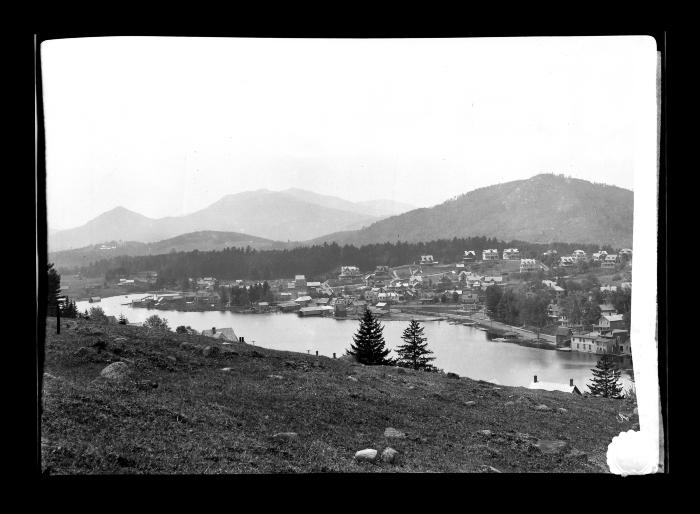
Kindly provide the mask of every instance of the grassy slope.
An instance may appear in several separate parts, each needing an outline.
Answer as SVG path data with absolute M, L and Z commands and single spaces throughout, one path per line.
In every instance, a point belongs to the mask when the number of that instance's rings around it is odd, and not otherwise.
M 158 335 L 139 327 L 97 325 L 71 320 L 58 336 L 50 319 L 47 338 L 42 421 L 42 468 L 48 473 L 181 473 L 406 471 L 411 472 L 480 472 L 492 467 L 504 472 L 606 472 L 605 452 L 612 437 L 631 428 L 637 417 L 619 423 L 617 413 L 634 408 L 624 401 L 575 397 L 567 394 L 496 386 L 488 383 L 386 367 L 367 367 L 345 361 L 295 353 L 267 350 L 245 344 L 219 345 L 226 353 L 216 358 L 202 356 L 201 347 L 219 344 L 205 337 L 170 333 Z M 353 461 L 355 451 L 366 448 L 381 450 L 390 445 L 403 456 L 400 466 L 358 464 Z M 537 439 L 562 439 L 588 456 L 577 458 L 543 454 L 531 444 Z M 130 363 L 131 375 L 127 381 L 115 382 L 99 377 L 101 369 L 115 359 Z M 405 439 L 384 439 L 384 428 L 392 426 L 408 434 Z M 298 432 L 296 439 L 272 438 L 277 432 Z M 532 405 L 546 403 L 552 411 L 534 411 Z M 102 351 L 91 345 L 102 341 L 106 346 Z M 180 343 L 189 342 L 194 347 L 181 349 Z M 485 429 L 492 430 L 491 436 L 477 433 Z M 474 407 L 463 403 L 474 400 Z

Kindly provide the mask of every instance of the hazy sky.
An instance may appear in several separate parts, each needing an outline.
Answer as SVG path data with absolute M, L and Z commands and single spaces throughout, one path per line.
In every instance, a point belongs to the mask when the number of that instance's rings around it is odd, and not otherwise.
M 646 37 L 608 37 L 343 40 L 109 37 L 48 41 L 41 46 L 45 114 L 49 229 L 71 228 L 119 205 L 151 217 L 182 215 L 205 207 L 227 194 L 262 188 L 277 190 L 296 187 L 357 201 L 386 197 L 418 206 L 430 206 L 478 187 L 554 172 L 632 189 L 638 104 L 643 100 L 637 92 L 643 57 L 655 52 L 654 40 Z

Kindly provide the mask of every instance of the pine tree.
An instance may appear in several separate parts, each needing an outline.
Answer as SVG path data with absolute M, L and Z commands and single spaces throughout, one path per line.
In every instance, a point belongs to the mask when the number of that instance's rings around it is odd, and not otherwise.
M 357 333 L 353 337 L 354 344 L 351 344 L 351 349 L 346 351 L 349 354 L 355 356 L 360 363 L 368 365 L 390 365 L 394 362 L 387 357 L 390 352 L 385 346 L 385 342 L 383 336 L 383 327 L 374 316 L 369 309 L 365 309 L 363 317 L 360 321 L 360 326 Z
M 621 398 L 623 387 L 619 382 L 621 374 L 620 370 L 616 366 L 612 355 L 604 354 L 597 363 L 596 367 L 591 370 L 593 374 L 592 384 L 587 386 L 593 396 L 599 396 L 607 398 Z
M 58 303 L 58 299 L 61 293 L 60 276 L 58 272 L 54 268 L 52 263 L 48 263 L 47 268 L 47 302 L 48 310 L 47 314 L 50 316 L 56 316 L 59 308 Z
M 118 323 L 122 325 L 127 325 L 128 323 L 128 319 L 121 313 L 118 319 Z
M 416 320 L 411 320 L 409 325 L 403 332 L 402 338 L 406 344 L 397 347 L 396 351 L 399 357 L 396 364 L 402 367 L 409 367 L 417 370 L 420 369 L 431 371 L 435 368 L 429 362 L 436 358 L 427 356 L 434 353 L 427 348 L 427 338 L 423 336 L 424 328 Z

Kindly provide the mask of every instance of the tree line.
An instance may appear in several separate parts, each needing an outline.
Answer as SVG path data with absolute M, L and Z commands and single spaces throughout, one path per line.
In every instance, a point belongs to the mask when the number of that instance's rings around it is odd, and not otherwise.
M 417 262 L 422 254 L 432 254 L 436 260 L 443 262 L 456 262 L 461 260 L 465 249 L 474 250 L 479 256 L 484 249 L 495 248 L 501 252 L 504 248 L 517 247 L 523 258 L 543 258 L 543 252 L 550 249 L 556 249 L 559 255 L 570 253 L 577 248 L 592 253 L 600 248 L 596 245 L 588 245 L 561 243 L 544 244 L 515 241 L 504 242 L 493 238 L 482 237 L 454 238 L 418 243 L 390 242 L 360 246 L 348 245 L 341 246 L 335 243 L 279 250 L 256 250 L 249 247 L 208 251 L 172 252 L 167 254 L 140 256 L 121 256 L 97 261 L 68 271 L 78 272 L 87 277 L 104 277 L 109 280 L 145 271 L 158 271 L 160 283 L 182 283 L 188 277 L 210 276 L 221 279 L 267 280 L 301 274 L 323 280 L 332 277 L 340 265 L 355 265 L 364 270 L 370 270 L 379 265 L 395 266 Z

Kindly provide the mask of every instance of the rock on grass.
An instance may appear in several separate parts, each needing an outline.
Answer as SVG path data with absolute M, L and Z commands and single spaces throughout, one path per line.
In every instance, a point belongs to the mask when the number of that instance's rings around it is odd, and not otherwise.
M 275 433 L 272 437 L 276 439 L 290 439 L 295 438 L 299 435 L 295 432 L 282 432 L 278 433 Z
M 128 375 L 129 369 L 128 365 L 124 362 L 114 362 L 103 369 L 100 374 L 103 377 L 114 380 L 119 380 L 124 378 Z
M 202 353 L 204 357 L 216 357 L 220 355 L 221 353 L 221 349 L 217 346 L 208 346 L 203 349 Z
M 388 464 L 398 464 L 399 460 L 399 455 L 398 451 L 397 451 L 392 448 L 388 447 L 383 450 L 381 457 L 381 461 Z
M 533 445 L 541 452 L 545 454 L 556 454 L 564 452 L 565 450 L 569 448 L 569 444 L 565 441 L 559 440 L 539 440 Z
M 406 434 L 394 428 L 390 427 L 389 427 L 385 429 L 384 433 L 384 437 L 391 438 L 405 438 Z
M 359 451 L 355 453 L 354 459 L 358 462 L 375 462 L 378 454 L 377 450 L 373 449 L 365 449 Z

